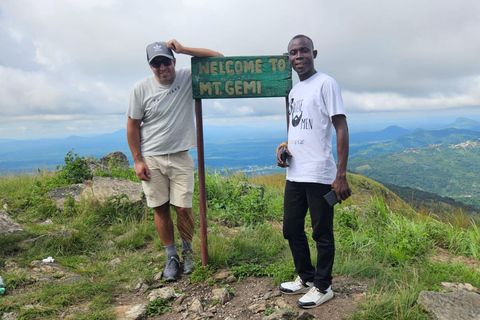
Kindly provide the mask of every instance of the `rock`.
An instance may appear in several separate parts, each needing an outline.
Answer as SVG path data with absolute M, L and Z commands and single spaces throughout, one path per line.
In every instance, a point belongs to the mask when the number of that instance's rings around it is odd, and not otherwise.
M 18 319 L 18 315 L 16 313 L 12 312 L 7 312 L 9 313 L 3 313 L 1 320 L 16 320 Z
M 475 287 L 468 283 L 465 284 L 461 283 L 455 283 L 441 282 L 441 285 L 444 290 L 445 291 L 456 292 L 460 291 L 464 291 L 480 293 L 479 289 L 475 288 Z
M 222 305 L 231 300 L 231 294 L 224 288 L 218 288 L 220 289 L 216 289 L 212 290 L 213 297 L 211 298 L 216 301 L 217 301 Z
M 95 159 L 90 157 L 86 157 L 85 160 L 87 167 L 88 171 L 93 175 L 95 175 L 98 169 L 100 169 L 100 165 Z
M 8 235 L 13 234 L 23 234 L 24 232 L 20 224 L 11 219 L 6 211 L 0 210 L 0 236 Z
M 88 183 L 84 184 L 76 184 L 64 187 L 56 188 L 49 191 L 49 195 L 59 209 L 62 210 L 64 209 L 64 205 L 67 198 L 73 198 L 76 202 L 80 202 L 82 199 L 82 194 L 84 190 L 88 187 Z
M 30 268 L 31 269 L 19 267 L 15 262 L 5 262 L 5 271 L 12 273 L 16 273 L 23 274 L 25 278 L 25 284 L 40 283 L 44 285 L 49 283 L 56 284 L 69 284 L 83 281 L 83 278 L 77 274 L 63 268 L 57 263 L 44 263 L 40 260 L 31 261 Z
M 190 308 L 189 310 L 194 313 L 201 314 L 203 311 L 203 307 L 201 303 L 198 299 L 193 299 L 192 304 L 191 302 Z
M 17 263 L 13 261 L 9 261 L 7 260 L 4 264 L 5 271 L 9 273 L 10 272 L 15 272 L 20 269 L 19 268 Z
M 148 284 L 146 280 L 142 278 L 139 278 L 137 281 L 137 283 L 133 289 L 136 292 L 141 293 L 145 293 L 149 288 Z
M 255 314 L 258 313 L 264 312 L 266 309 L 267 305 L 266 301 L 259 301 L 261 302 L 254 303 L 249 306 L 248 305 L 248 310 L 249 310 Z
M 205 311 L 202 315 L 202 318 L 214 318 L 215 316 L 212 312 L 208 311 L 206 313 Z
M 119 151 L 115 151 L 101 158 L 98 162 L 93 159 L 89 157 L 85 158 L 89 172 L 93 175 L 100 169 L 106 172 L 110 172 L 114 168 L 118 168 L 122 170 L 127 170 L 129 167 L 129 163 L 128 159 L 125 154 Z
M 52 189 L 49 193 L 50 197 L 56 204 L 57 208 L 63 210 L 65 202 L 68 197 L 72 197 L 77 203 L 84 199 L 92 198 L 103 203 L 112 196 L 118 196 L 125 195 L 132 204 L 142 201 L 143 192 L 141 184 L 136 182 L 121 178 L 99 177 L 93 177 L 92 181 L 88 181 L 81 184 L 76 184 L 65 187 Z
M 275 305 L 282 309 L 285 309 L 289 307 L 289 306 L 283 297 L 278 297 L 274 302 Z
M 130 165 L 128 159 L 126 155 L 119 151 L 115 151 L 101 158 L 98 162 L 100 166 L 107 169 L 105 171 L 109 170 L 113 168 L 117 168 L 121 170 L 126 170 L 128 169 Z
M 82 195 L 82 196 L 86 198 L 91 196 L 100 201 L 105 201 L 109 198 L 113 196 L 119 196 L 125 194 L 130 201 L 134 203 L 142 200 L 142 195 L 143 191 L 142 188 L 141 183 L 134 182 L 126 179 L 121 178 L 99 177 L 94 177 L 92 181 L 91 188 L 86 189 Z
M 129 305 L 116 307 L 114 312 L 117 316 L 117 320 L 131 320 L 142 319 L 144 315 L 146 312 L 146 306 L 142 304 L 139 304 L 135 305 Z
M 263 296 L 263 298 L 267 300 L 278 297 L 282 297 L 282 294 L 278 288 L 275 288 L 277 289 L 267 291 Z
M 153 290 L 149 293 L 148 298 L 150 302 L 154 301 L 158 298 L 162 298 L 166 300 L 170 300 L 175 298 L 179 296 L 175 291 L 173 287 L 166 287 L 162 288 Z
M 227 279 L 228 277 L 232 275 L 232 272 L 230 270 L 222 269 L 224 270 L 220 270 L 214 275 L 214 279 L 218 282 L 222 282 L 222 281 Z
M 162 279 L 163 271 L 159 271 L 161 272 L 156 273 L 153 278 L 154 281 L 160 281 Z
M 186 295 L 181 295 L 174 301 L 174 305 L 177 306 L 178 306 L 182 305 L 186 298 Z
M 447 293 L 426 291 L 422 291 L 419 296 L 417 303 L 423 307 L 427 312 L 431 313 L 434 319 L 439 320 L 450 320 L 454 319 L 459 320 L 480 320 L 480 295 L 475 293 L 463 291 L 453 292 Z

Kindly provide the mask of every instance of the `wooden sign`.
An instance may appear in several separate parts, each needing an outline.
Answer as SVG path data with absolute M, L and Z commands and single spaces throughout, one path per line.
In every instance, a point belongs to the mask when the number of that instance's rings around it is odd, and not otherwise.
M 286 55 L 280 55 L 278 56 L 218 57 L 204 58 L 192 58 L 191 62 L 193 98 L 198 99 L 239 98 L 272 97 L 287 97 L 292 87 L 292 72 Z

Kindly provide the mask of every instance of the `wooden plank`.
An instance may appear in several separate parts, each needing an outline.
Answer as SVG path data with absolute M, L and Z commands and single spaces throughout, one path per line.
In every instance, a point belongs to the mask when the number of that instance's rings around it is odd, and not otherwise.
M 198 99 L 239 98 L 272 97 L 287 97 L 292 87 L 292 72 L 286 55 L 279 55 L 277 56 L 252 56 L 230 57 L 192 58 L 191 63 L 192 76 L 193 98 Z

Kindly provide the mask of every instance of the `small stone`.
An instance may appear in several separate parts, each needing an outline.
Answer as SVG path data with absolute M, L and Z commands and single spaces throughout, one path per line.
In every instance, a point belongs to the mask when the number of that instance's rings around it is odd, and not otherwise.
M 156 289 L 150 292 L 148 296 L 149 301 L 154 301 L 158 298 L 162 298 L 166 300 L 169 300 L 177 297 L 177 293 L 175 291 L 173 287 L 163 287 L 165 288 Z
M 222 280 L 226 280 L 228 277 L 232 275 L 230 270 L 221 270 L 216 274 L 214 275 L 214 279 L 221 282 Z
M 185 295 L 181 295 L 174 301 L 174 305 L 182 305 L 186 298 L 186 296 Z
M 285 309 L 289 307 L 287 303 L 283 297 L 281 297 L 277 298 L 274 302 L 274 304 L 280 308 Z
M 193 299 L 193 301 L 191 305 L 189 310 L 194 313 L 201 314 L 203 311 L 203 307 L 201 303 L 198 299 Z
M 8 312 L 10 313 L 3 313 L 1 320 L 16 320 L 18 319 L 18 315 L 17 314 L 13 312 Z
M 222 305 L 231 300 L 231 296 L 229 292 L 224 288 L 220 288 L 212 290 L 213 297 L 212 299 L 217 301 Z
M 157 273 L 156 273 L 153 278 L 154 281 L 160 281 L 162 278 L 163 272 L 161 271 Z
M 266 303 L 266 301 L 261 301 L 257 303 L 255 303 L 253 304 L 248 307 L 248 310 L 252 311 L 254 313 L 260 313 L 265 311 L 267 306 Z
M 114 312 L 117 316 L 117 320 L 135 320 L 140 318 L 145 314 L 146 310 L 146 306 L 142 304 L 138 304 L 136 305 L 132 305 L 120 306 L 115 308 Z

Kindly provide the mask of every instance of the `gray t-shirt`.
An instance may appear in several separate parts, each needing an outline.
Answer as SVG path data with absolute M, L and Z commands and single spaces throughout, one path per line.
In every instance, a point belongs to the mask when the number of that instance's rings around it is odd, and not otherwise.
M 196 147 L 193 100 L 192 96 L 191 71 L 187 68 L 177 70 L 174 82 L 170 85 L 163 85 L 158 82 L 153 75 L 135 84 L 130 95 L 130 102 L 127 112 L 127 116 L 133 119 L 142 120 L 140 131 L 140 135 L 142 156 L 149 156 L 169 154 L 190 149 Z

